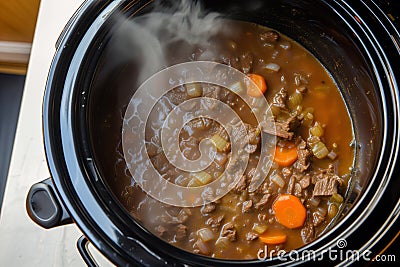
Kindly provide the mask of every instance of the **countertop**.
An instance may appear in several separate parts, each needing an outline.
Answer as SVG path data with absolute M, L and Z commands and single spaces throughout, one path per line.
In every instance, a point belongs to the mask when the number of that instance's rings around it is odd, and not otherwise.
M 25 198 L 31 185 L 50 176 L 47 166 L 42 139 L 42 101 L 47 75 L 55 49 L 54 45 L 64 25 L 83 1 L 79 0 L 42 0 L 41 2 L 27 75 L 14 145 L 0 218 L 0 266 L 85 266 L 85 265 L 76 248 L 76 241 L 81 235 L 79 229 L 73 224 L 49 230 L 45 230 L 37 225 L 28 217 L 25 207 Z M 110 265 L 103 257 L 95 253 L 96 258 L 102 266 Z

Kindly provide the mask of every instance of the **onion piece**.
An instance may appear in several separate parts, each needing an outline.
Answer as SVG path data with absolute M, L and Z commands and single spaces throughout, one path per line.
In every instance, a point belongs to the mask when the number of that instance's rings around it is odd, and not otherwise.
M 197 97 L 202 96 L 202 89 L 200 85 L 201 84 L 195 83 L 190 83 L 185 85 L 187 93 L 190 97 Z
M 197 234 L 202 241 L 206 242 L 211 240 L 214 239 L 214 234 L 210 229 L 206 228 L 203 228 L 199 230 L 198 229 Z
M 253 232 L 254 231 L 259 234 L 263 234 L 268 228 L 268 226 L 266 225 L 258 224 L 254 224 L 253 228 Z
M 188 182 L 187 187 L 197 187 L 201 185 L 202 184 L 199 184 L 198 180 L 193 178 Z
M 227 249 L 230 245 L 230 242 L 228 238 L 226 237 L 219 237 L 215 243 L 215 246 L 216 250 L 223 250 Z
M 281 188 L 283 188 L 285 186 L 285 182 L 282 178 L 277 172 L 273 172 L 271 175 L 270 180 L 280 187 Z
M 317 209 L 318 214 L 319 213 L 323 216 L 325 216 L 327 214 L 327 210 L 325 208 L 319 207 Z
M 334 160 L 337 158 L 337 154 L 333 151 L 330 151 L 327 156 L 329 159 Z
M 180 175 L 176 177 L 174 182 L 176 182 L 174 183 L 180 186 L 185 186 L 187 185 L 189 181 L 188 180 L 189 177 L 186 175 Z
M 201 172 L 193 173 L 192 174 L 193 177 L 202 185 L 208 184 L 212 179 L 211 175 L 209 173 L 202 171 Z
M 321 199 L 312 197 L 308 199 L 308 201 L 312 206 L 317 207 L 319 205 L 320 201 L 320 200 Z
M 244 92 L 244 84 L 243 86 L 242 82 L 238 81 L 239 82 L 233 83 L 233 84 L 229 86 L 229 89 L 235 93 L 239 94 L 243 92 Z
M 289 42 L 282 42 L 280 45 L 280 47 L 284 49 L 285 50 L 287 50 L 291 48 L 291 43 Z
M 206 255 L 208 255 L 210 253 L 210 249 L 208 245 L 200 239 L 198 239 L 195 244 L 195 245 L 199 250 L 200 253 Z
M 280 66 L 277 64 L 273 63 L 269 63 L 265 65 L 265 68 L 272 71 L 277 72 L 280 70 Z

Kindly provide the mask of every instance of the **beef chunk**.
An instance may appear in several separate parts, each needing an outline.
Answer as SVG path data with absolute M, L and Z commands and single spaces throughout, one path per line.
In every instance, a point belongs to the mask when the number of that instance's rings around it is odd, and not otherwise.
M 278 32 L 271 30 L 260 34 L 259 37 L 261 42 L 275 42 L 279 40 L 280 36 Z
M 302 195 L 302 189 L 300 185 L 298 185 L 300 184 L 296 182 L 294 186 L 294 193 L 293 193 L 295 196 L 300 198 Z
M 268 217 L 267 214 L 260 214 L 262 213 L 258 214 L 258 220 L 261 221 L 267 221 Z
M 272 192 L 272 188 L 269 183 L 270 182 L 265 181 L 264 182 L 261 187 L 258 188 L 256 192 L 263 194 L 268 194 Z
M 207 93 L 204 93 L 205 98 L 204 96 L 201 100 L 201 103 L 203 107 L 208 109 L 209 110 L 215 110 L 216 106 L 217 108 L 218 103 L 208 98 L 217 98 L 219 89 L 216 89 L 216 91 L 212 91 Z M 216 88 L 218 88 L 217 86 Z
M 288 94 L 286 89 L 282 88 L 281 88 L 279 92 L 275 94 L 273 98 L 272 105 L 273 106 L 276 108 L 283 110 L 287 110 L 286 99 L 287 101 Z
M 181 223 L 185 223 L 192 214 L 190 209 L 188 208 L 182 208 L 179 213 L 177 217 L 179 222 Z
M 261 122 L 262 130 L 265 132 L 272 135 L 276 135 L 276 136 L 291 140 L 294 134 L 293 130 L 295 129 L 298 124 L 298 120 L 296 116 L 291 116 L 286 120 L 282 121 L 268 122 Z M 273 126 L 272 128 L 272 123 L 276 124 L 275 125 L 275 132 Z
M 287 193 L 292 194 L 300 198 L 301 197 L 302 197 L 304 189 L 301 185 L 301 183 L 303 183 L 305 184 L 307 180 L 307 175 L 301 174 L 303 173 L 294 172 L 290 178 L 289 182 L 288 183 Z M 304 179 L 306 179 L 302 182 L 301 182 L 303 178 Z M 310 178 L 309 175 L 308 178 Z
M 310 165 L 309 158 L 310 158 L 312 154 L 310 150 L 307 149 L 305 141 L 301 139 L 301 140 L 297 148 L 298 160 L 295 162 L 294 167 L 296 169 L 301 172 L 303 172 L 307 170 Z
M 258 127 L 255 127 L 249 124 L 245 123 L 244 122 L 245 129 L 241 127 L 240 128 L 240 124 L 232 125 L 232 127 L 230 127 L 231 131 L 231 136 L 240 143 L 240 148 L 244 148 L 246 149 L 248 153 L 253 153 L 257 148 L 260 142 L 260 135 Z
M 342 180 L 338 177 L 339 176 L 327 174 L 324 178 L 317 180 L 314 187 L 313 196 L 330 196 L 335 193 L 337 193 L 337 187 Z
M 249 124 L 245 125 L 247 126 L 248 134 L 248 138 L 249 144 L 258 145 L 260 142 L 260 131 L 258 127 L 253 127 L 253 126 Z
M 161 146 L 154 142 L 149 141 L 151 142 L 146 142 L 146 147 L 148 155 L 151 158 L 159 154 L 163 151 L 161 147 Z
M 319 211 L 315 211 L 314 213 L 313 211 L 312 217 L 313 221 L 313 225 L 316 227 L 320 225 L 325 219 L 326 215 L 326 211 L 324 215 L 323 213 Z
M 236 96 L 234 93 L 229 93 L 231 94 L 228 94 L 225 101 L 226 103 L 227 104 L 232 108 L 236 107 L 238 103 Z
M 228 98 L 234 97 L 236 95 L 230 91 L 230 90 L 223 87 L 220 87 L 219 95 L 218 96 L 218 100 L 220 100 L 224 102 L 227 102 Z
M 257 145 L 251 144 L 247 144 L 245 148 L 245 151 L 249 154 L 250 154 L 254 153 L 257 149 Z
M 278 121 L 276 121 L 275 124 L 276 131 L 275 134 L 276 136 L 284 138 L 289 140 L 293 137 L 294 133 L 292 132 L 290 132 L 289 121 L 282 122 Z
M 319 180 L 324 178 L 328 176 L 334 176 L 335 172 L 334 171 L 334 167 L 331 163 L 327 169 L 320 169 L 314 172 L 313 173 L 311 177 L 311 182 L 314 184 Z
M 167 228 L 161 225 L 158 225 L 155 229 L 155 230 L 157 234 L 157 235 L 161 236 L 165 235 L 164 234 L 167 230 Z
M 314 226 L 311 224 L 307 224 L 302 228 L 301 233 L 302 239 L 304 243 L 308 243 L 314 240 L 315 231 L 314 230 Z
M 180 210 L 178 211 L 180 212 L 172 210 L 168 210 L 160 216 L 161 223 L 162 222 L 168 224 L 182 224 L 186 222 L 190 216 L 191 214 L 191 212 L 189 208 L 184 208 Z
M 277 122 L 273 121 L 267 122 L 264 121 L 259 124 L 262 126 L 262 130 L 266 133 L 272 135 L 273 135 L 287 139 L 291 139 L 292 138 L 294 133 L 289 131 L 291 130 L 290 129 L 287 124 L 281 122 Z M 273 125 L 275 124 L 275 130 L 273 126 Z
M 202 215 L 203 214 L 207 214 L 212 212 L 216 209 L 216 205 L 214 203 L 210 203 L 205 205 L 201 208 Z
M 296 86 L 297 86 L 304 87 L 300 85 L 304 84 L 307 85 L 309 82 L 307 78 L 308 75 L 304 75 L 300 73 L 294 73 L 295 82 Z
M 239 180 L 233 189 L 235 193 L 240 193 L 245 190 L 247 186 L 246 175 L 242 175 L 239 179 Z
M 259 209 L 266 205 L 269 200 L 271 195 L 269 194 L 265 194 L 261 197 L 260 201 L 259 201 L 255 204 L 255 208 L 258 209 Z
M 247 142 L 247 130 L 242 127 L 238 126 L 240 125 L 239 123 L 235 125 L 232 125 L 232 127 L 230 127 L 231 136 L 236 140 L 244 140 L 243 145 L 240 147 L 244 147 L 244 143 L 245 145 Z M 227 138 L 226 140 L 228 140 Z
M 242 212 L 245 213 L 249 211 L 253 205 L 253 204 L 252 200 L 247 200 L 249 201 L 244 201 L 242 207 Z
M 181 240 L 186 237 L 187 233 L 187 227 L 185 225 L 181 224 L 178 224 L 176 228 L 176 232 L 175 236 L 176 240 Z
M 236 236 L 237 232 L 232 222 L 228 222 L 222 227 L 221 234 L 222 237 L 227 237 L 230 241 L 234 241 L 236 240 Z
M 219 228 L 219 227 L 221 223 L 224 218 L 224 215 L 221 215 L 217 217 L 212 217 L 207 220 L 206 223 L 207 225 L 211 226 L 211 228 L 215 229 Z
M 186 126 L 192 129 L 194 130 L 192 131 L 204 131 L 208 130 L 212 126 L 213 122 L 211 119 L 202 117 L 200 118 L 196 118 L 190 121 L 186 124 Z
M 169 101 L 175 105 L 178 105 L 182 103 L 187 99 L 187 95 L 186 90 L 184 86 L 180 86 L 182 87 L 178 87 L 170 91 L 167 95 Z
M 313 194 L 313 196 L 330 196 L 335 193 L 337 193 L 337 186 L 342 184 L 343 180 L 336 175 L 334 171 L 334 167 L 331 163 L 327 169 L 322 169 L 314 173 L 311 178 L 311 183 L 315 184 Z
M 289 194 L 293 194 L 293 191 L 295 186 L 296 180 L 296 176 L 294 175 L 292 175 L 289 180 L 287 189 L 287 193 Z
M 214 199 L 214 191 L 212 187 L 209 186 L 204 188 L 202 193 L 201 195 L 203 199 L 203 200 L 208 201 L 213 201 Z
M 286 178 L 290 177 L 291 176 L 293 172 L 291 167 L 284 167 L 281 172 L 282 172 L 282 175 Z
M 252 232 L 248 232 L 246 235 L 246 240 L 251 241 L 252 241 L 258 238 L 258 234 Z
M 239 70 L 240 68 L 240 62 L 239 58 L 231 54 L 226 54 L 228 55 L 222 55 L 220 62 L 224 64 Z
M 230 156 L 225 153 L 216 152 L 214 160 L 219 166 L 224 166 L 225 164 L 228 160 Z
M 203 95 L 206 97 L 217 99 L 218 99 L 220 91 L 221 91 L 221 87 L 220 87 L 217 85 L 209 83 L 204 83 L 203 85 L 202 83 Z
M 307 90 L 307 87 L 305 86 L 301 86 L 297 88 L 296 87 L 296 91 L 300 93 L 305 94 Z
M 151 158 L 153 165 L 157 170 L 159 173 L 163 174 L 167 172 L 169 168 L 169 166 L 168 161 L 164 153 L 160 153 Z
M 256 173 L 256 169 L 257 168 L 254 167 L 250 168 L 247 172 L 247 176 L 249 181 L 251 181 Z
M 311 179 L 309 175 L 307 174 L 308 175 L 304 175 L 299 182 L 300 185 L 302 189 L 303 189 L 307 188 L 310 184 L 311 183 Z

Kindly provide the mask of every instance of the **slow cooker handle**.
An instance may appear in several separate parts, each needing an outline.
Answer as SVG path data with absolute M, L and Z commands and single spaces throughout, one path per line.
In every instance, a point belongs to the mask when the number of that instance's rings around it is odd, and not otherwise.
M 89 251 L 88 247 L 89 243 L 88 239 L 84 236 L 83 235 L 78 239 L 77 243 L 77 247 L 80 254 L 87 266 L 91 267 L 95 267 L 100 266 L 95 262 L 94 258 Z
M 144 246 L 141 242 L 135 239 L 131 238 L 131 239 L 136 241 L 134 246 L 136 262 L 133 266 L 154 267 L 163 267 L 167 266 L 174 267 L 182 267 L 187 266 L 177 262 L 173 261 L 166 260 L 154 254 Z M 87 266 L 91 267 L 95 267 L 100 266 L 95 260 L 89 250 L 88 246 L 91 242 L 83 235 L 77 240 L 77 247 L 79 252 Z
M 49 178 L 33 185 L 30 189 L 27 196 L 26 203 L 26 207 L 28 214 L 32 220 L 42 227 L 47 229 L 66 224 L 72 223 L 72 219 L 66 210 L 61 203 L 62 203 L 54 191 L 54 187 L 51 178 Z

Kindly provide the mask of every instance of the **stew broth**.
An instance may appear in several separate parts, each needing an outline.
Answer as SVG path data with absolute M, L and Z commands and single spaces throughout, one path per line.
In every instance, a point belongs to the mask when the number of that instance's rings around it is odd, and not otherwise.
M 226 64 L 248 74 L 257 74 L 265 79 L 267 86 L 264 96 L 271 105 L 276 123 L 280 126 L 276 133 L 270 133 L 257 123 L 249 108 L 233 93 L 224 88 L 209 84 L 196 84 L 200 91 L 199 97 L 206 96 L 218 99 L 230 105 L 246 124 L 249 133 L 253 134 L 251 138 L 250 159 L 245 175 L 233 190 L 216 202 L 194 208 L 184 208 L 168 206 L 148 196 L 134 182 L 125 163 L 121 146 L 122 117 L 129 98 L 103 96 L 103 103 L 115 101 L 120 110 L 99 109 L 92 116 L 92 133 L 96 158 L 100 170 L 114 194 L 135 219 L 150 231 L 168 243 L 188 251 L 212 257 L 228 259 L 255 259 L 259 250 L 266 245 L 270 249 L 291 251 L 311 242 L 321 234 L 336 215 L 342 203 L 354 157 L 354 150 L 351 146 L 353 135 L 351 120 L 339 90 L 326 69 L 307 51 L 296 42 L 271 29 L 254 24 L 235 21 L 226 21 L 226 25 L 212 39 L 209 47 L 197 47 L 187 48 L 188 44 L 177 44 L 178 49 L 171 49 L 170 64 L 192 60 L 210 60 Z M 154 165 L 166 179 L 183 186 L 201 186 L 203 180 L 173 167 L 166 159 L 160 146 L 158 132 L 152 131 L 151 123 L 158 123 L 162 113 L 168 114 L 173 107 L 192 97 L 188 92 L 188 86 L 180 86 L 164 95 L 162 100 L 170 104 L 169 109 L 160 104 L 153 109 L 146 132 L 147 149 Z M 248 180 L 260 154 L 259 140 L 263 134 L 276 134 L 278 139 L 277 149 L 296 149 L 296 160 L 290 164 L 274 163 L 269 175 L 255 193 L 248 192 Z M 193 121 L 185 126 L 178 136 L 181 149 L 187 158 L 195 159 L 199 156 L 198 143 L 205 138 L 211 138 L 217 135 L 229 143 L 226 133 L 217 122 L 207 119 Z M 299 226 L 291 228 L 278 219 L 274 205 L 281 195 L 290 195 L 297 199 L 306 210 L 305 221 Z M 229 158 L 229 148 L 220 150 L 214 163 L 204 171 L 212 181 L 223 171 Z M 206 50 L 213 48 L 215 53 L 209 54 Z M 277 236 L 284 236 L 286 241 L 278 240 Z M 276 242 L 268 241 L 272 236 Z M 115 81 L 116 88 L 122 87 Z M 179 50 L 179 45 L 186 47 Z

